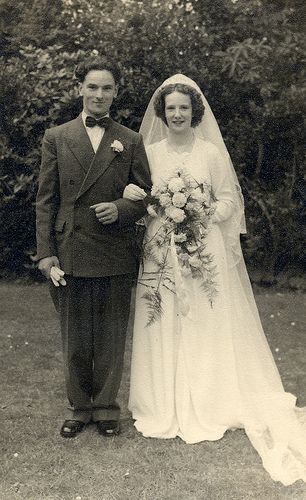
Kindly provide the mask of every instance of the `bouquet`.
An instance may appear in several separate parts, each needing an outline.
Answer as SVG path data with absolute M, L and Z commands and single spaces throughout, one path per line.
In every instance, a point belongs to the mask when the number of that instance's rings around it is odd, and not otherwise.
M 150 216 L 156 219 L 156 224 L 153 223 L 153 232 L 147 234 L 144 240 L 143 249 L 143 257 L 154 265 L 151 271 L 143 270 L 138 282 L 148 288 L 142 297 L 147 301 L 149 313 L 147 327 L 160 317 L 163 311 L 162 306 L 161 288 L 164 287 L 174 293 L 179 294 L 177 274 L 177 266 L 181 276 L 190 276 L 200 281 L 201 287 L 206 294 L 211 306 L 217 293 L 215 278 L 217 274 L 213 259 L 213 255 L 207 252 L 205 240 L 211 226 L 211 218 L 214 211 L 214 204 L 216 200 L 208 183 L 199 183 L 187 172 L 182 167 L 178 167 L 171 175 L 171 177 L 153 186 L 147 210 Z

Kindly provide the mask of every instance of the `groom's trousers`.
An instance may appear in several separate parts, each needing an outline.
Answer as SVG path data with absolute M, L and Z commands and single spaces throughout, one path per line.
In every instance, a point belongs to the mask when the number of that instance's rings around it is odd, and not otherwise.
M 130 307 L 131 293 L 134 275 L 121 275 L 92 278 L 65 276 L 68 285 L 52 289 L 52 297 L 60 315 L 67 394 L 71 407 L 72 415 L 68 417 L 86 422 L 90 420 L 118 420 L 120 412 L 116 399 L 121 380 L 123 365 L 126 334 L 128 323 Z

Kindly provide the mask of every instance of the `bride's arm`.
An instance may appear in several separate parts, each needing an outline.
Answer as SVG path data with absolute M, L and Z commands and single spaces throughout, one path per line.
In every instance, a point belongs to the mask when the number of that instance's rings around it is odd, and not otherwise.
M 218 223 L 227 220 L 232 214 L 234 210 L 233 187 L 230 181 L 229 171 L 222 156 L 217 149 L 215 149 L 210 162 L 210 166 L 212 185 L 213 192 L 217 200 L 214 204 L 215 208 L 215 211 L 212 217 L 212 222 Z
M 133 201 L 137 201 L 144 200 L 146 197 L 147 199 L 145 203 L 148 203 L 150 196 L 148 196 L 149 193 L 144 190 L 137 185 L 132 183 L 129 183 L 125 188 L 123 194 L 123 198 L 125 198 Z M 152 162 L 151 152 L 151 148 L 149 146 L 146 150 L 147 157 L 149 164 L 150 172 L 151 174 L 151 166 L 150 166 Z
M 134 201 L 139 201 L 144 199 L 147 195 L 147 194 L 144 189 L 143 189 L 136 185 L 131 183 L 126 186 L 123 193 L 123 198 L 128 199 Z

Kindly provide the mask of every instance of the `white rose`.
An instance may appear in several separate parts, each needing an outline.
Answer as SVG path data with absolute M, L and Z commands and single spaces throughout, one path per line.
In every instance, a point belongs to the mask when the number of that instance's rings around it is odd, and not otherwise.
M 207 203 L 208 201 L 208 196 L 204 191 L 203 193 L 199 187 L 198 187 L 191 193 L 191 197 L 192 199 L 201 203 Z
M 170 179 L 170 181 L 168 183 L 168 189 L 173 192 L 173 193 L 178 192 L 185 187 L 184 181 L 179 177 L 177 178 Z
M 165 212 L 167 216 L 177 223 L 181 223 L 185 218 L 186 216 L 184 212 L 184 211 L 179 208 L 174 207 L 172 206 L 168 206 L 170 207 L 166 207 Z
M 162 207 L 166 207 L 170 205 L 171 205 L 171 198 L 169 194 L 168 193 L 164 193 L 159 196 L 159 202 Z
M 157 197 L 159 196 L 166 191 L 166 186 L 167 185 L 159 183 L 161 184 L 154 184 L 152 188 L 151 189 L 151 194 L 153 197 Z
M 179 208 L 184 207 L 186 203 L 187 199 L 185 195 L 184 194 L 180 192 L 175 192 L 172 198 L 172 201 L 173 205 Z
M 202 204 L 197 201 L 189 201 L 186 205 L 186 209 L 190 211 L 198 212 L 202 210 Z

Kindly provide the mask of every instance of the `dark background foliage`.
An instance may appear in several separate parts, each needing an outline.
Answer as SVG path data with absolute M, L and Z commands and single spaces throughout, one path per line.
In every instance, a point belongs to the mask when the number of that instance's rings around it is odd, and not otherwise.
M 35 252 L 35 197 L 40 157 L 41 139 L 46 128 L 66 121 L 77 115 L 81 108 L 73 75 L 76 64 L 90 53 L 104 53 L 118 62 L 123 74 L 119 95 L 112 112 L 115 119 L 136 130 L 153 91 L 164 79 L 176 72 L 182 72 L 195 79 L 201 87 L 217 117 L 241 183 L 245 197 L 249 235 L 243 241 L 244 251 L 250 268 L 261 270 L 261 278 L 268 282 L 274 281 L 281 272 L 299 273 L 305 264 L 303 255 L 305 206 L 304 160 L 306 91 L 305 78 L 306 43 L 304 33 L 305 28 L 306 4 L 301 0 L 142 0 L 0 0 L 0 113 L 0 273 L 35 273 L 30 254 Z

